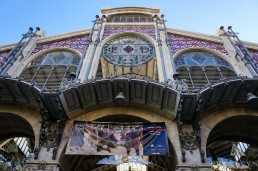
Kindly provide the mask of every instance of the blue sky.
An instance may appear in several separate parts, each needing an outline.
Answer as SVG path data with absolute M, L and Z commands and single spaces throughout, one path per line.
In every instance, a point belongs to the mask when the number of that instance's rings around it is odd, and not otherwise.
M 99 14 L 101 7 L 141 6 L 148 7 L 160 7 L 162 13 L 164 14 L 167 21 L 167 27 L 208 34 L 214 34 L 216 30 L 222 25 L 226 27 L 230 25 L 232 26 L 234 31 L 239 32 L 240 39 L 247 41 L 258 43 L 258 0 L 72 0 L 20 0 L 0 0 L 0 14 L 1 18 L 0 33 L 0 45 L 15 42 L 20 40 L 21 34 L 26 32 L 30 26 L 34 28 L 38 26 L 42 29 L 46 31 L 47 35 L 51 35 L 78 30 L 92 27 L 92 21 L 97 13 Z

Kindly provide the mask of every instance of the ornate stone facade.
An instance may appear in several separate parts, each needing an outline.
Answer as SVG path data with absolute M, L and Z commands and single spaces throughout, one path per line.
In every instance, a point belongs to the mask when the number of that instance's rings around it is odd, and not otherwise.
M 227 55 L 228 54 L 223 45 L 223 44 L 212 42 L 210 41 L 193 38 L 188 37 L 179 35 L 170 34 L 169 37 L 169 39 L 171 43 L 171 48 L 173 53 L 175 53 L 181 50 L 189 48 L 205 48 L 214 50 L 218 51 Z
M 42 170 L 53 171 L 80 171 L 89 170 L 98 171 L 123 169 L 128 170 L 133 169 L 155 171 L 211 171 L 215 167 L 211 161 L 220 157 L 235 161 L 244 160 L 257 160 L 256 148 L 258 137 L 257 127 L 258 117 L 258 83 L 257 76 L 258 44 L 243 42 L 236 44 L 232 37 L 228 36 L 233 34 L 232 29 L 225 30 L 221 27 L 217 35 L 213 36 L 173 29 L 166 28 L 164 17 L 158 8 L 129 7 L 101 9 L 101 15 L 96 16 L 91 29 L 57 35 L 45 38 L 38 28 L 34 33 L 31 27 L 28 32 L 31 39 L 24 38 L 24 46 L 7 45 L 0 47 L 0 60 L 6 59 L 0 71 L 0 148 L 6 151 L 1 155 L 6 158 L 11 157 L 15 162 L 12 166 L 7 163 L 4 167 L 22 166 L 24 171 L 38 171 Z M 165 155 L 151 155 L 138 158 L 135 165 L 129 164 L 126 156 L 120 165 L 97 164 L 107 156 L 89 155 L 69 155 L 65 153 L 67 144 L 70 138 L 74 121 L 93 122 L 116 122 L 123 127 L 123 123 L 156 122 L 165 124 L 169 150 Z M 19 136 L 31 139 L 31 145 L 17 148 L 29 148 L 30 156 L 25 157 L 27 163 L 15 160 L 17 156 L 24 159 L 24 154 L 7 151 L 16 144 L 5 144 L 2 137 L 13 138 Z M 232 142 L 245 147 L 245 156 L 231 156 Z M 80 137 L 73 136 L 75 142 L 86 143 L 87 134 Z M 256 61 L 250 64 L 251 57 L 246 51 L 245 46 Z M 93 141 L 97 147 L 99 139 L 92 136 Z M 6 56 L 11 49 L 15 52 L 12 56 Z M 255 166 L 249 166 L 256 170 Z
M 156 38 L 155 27 L 153 26 L 106 26 L 104 29 L 104 33 L 102 39 L 104 39 L 109 36 L 113 34 L 120 33 L 132 32 L 135 33 L 142 33 L 147 35 L 153 38 L 154 39 Z

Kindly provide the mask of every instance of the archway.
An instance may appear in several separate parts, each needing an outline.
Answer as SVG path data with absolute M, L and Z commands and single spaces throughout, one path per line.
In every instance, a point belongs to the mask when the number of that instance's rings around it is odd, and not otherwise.
M 115 76 L 115 77 L 146 78 L 156 81 L 158 80 L 157 65 L 156 58 L 155 47 L 153 43 L 141 35 L 139 34 L 128 33 L 123 35 L 118 34 L 115 38 L 111 39 L 108 41 L 103 41 L 104 44 L 97 73 L 96 78 L 109 78 Z
M 224 166 L 228 168 L 233 165 L 240 168 L 243 167 L 248 167 L 252 169 L 258 169 L 257 165 L 254 162 L 258 160 L 258 126 L 257 124 L 258 120 L 258 116 L 244 115 L 236 116 L 230 117 L 216 124 L 216 125 L 211 131 L 208 137 L 207 144 L 206 153 L 207 151 L 207 157 L 214 161 L 214 167 L 221 167 L 222 161 Z
M 36 55 L 36 57 L 30 57 L 34 59 L 30 61 L 26 66 L 22 72 L 20 76 L 24 78 L 26 80 L 31 82 L 35 82 L 41 89 L 50 90 L 50 89 L 56 91 L 59 89 L 62 83 L 67 81 L 71 79 L 71 76 L 75 78 L 75 73 L 79 64 L 79 63 L 81 56 L 77 51 L 72 50 L 68 48 L 54 48 L 56 49 L 52 49 L 44 51 Z
M 23 166 L 28 158 L 29 158 L 33 150 L 35 142 L 34 133 L 33 129 L 29 122 L 23 118 L 17 115 L 10 113 L 8 113 L 0 112 L 0 166 L 0 170 L 4 170 L 17 169 Z
M 185 80 L 188 85 L 190 90 L 195 92 L 208 86 L 214 83 L 218 83 L 221 80 L 233 80 L 236 76 L 236 72 L 233 66 L 229 61 L 223 58 L 224 56 L 208 49 L 202 48 L 203 49 L 195 48 L 191 48 L 180 52 L 176 55 L 175 61 L 176 69 L 179 74 L 181 79 Z
M 114 165 L 101 165 L 96 163 L 102 159 L 107 157 L 109 156 L 93 156 L 71 155 L 65 155 L 65 150 L 63 150 L 59 160 L 60 165 L 63 170 L 71 170 L 71 169 L 76 171 L 89 170 L 103 170 L 116 171 L 118 166 Z M 173 146 L 170 140 L 169 141 L 169 147 L 170 155 L 166 156 L 147 156 L 143 157 L 143 158 L 148 160 L 151 164 L 147 165 L 148 171 L 169 170 L 175 170 L 177 163 L 177 159 L 175 151 Z M 97 122 L 118 122 L 122 123 L 127 122 L 125 123 L 144 122 L 150 122 L 145 119 L 135 116 L 123 114 L 117 114 L 113 115 L 105 116 L 95 120 Z

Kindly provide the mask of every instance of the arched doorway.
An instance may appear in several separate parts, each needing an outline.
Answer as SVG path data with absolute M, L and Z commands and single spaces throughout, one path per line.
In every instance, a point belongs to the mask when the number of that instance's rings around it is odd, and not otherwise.
M 61 167 L 64 171 L 69 170 L 81 171 L 86 170 L 97 170 L 101 171 L 102 170 L 112 171 L 121 170 L 122 167 L 119 167 L 119 165 L 105 165 L 97 164 L 99 161 L 103 159 L 109 157 L 107 156 L 95 156 L 69 155 L 65 155 L 65 149 L 64 149 L 61 156 L 60 157 L 59 162 Z M 141 168 L 144 168 L 145 167 L 145 170 L 151 171 L 168 170 L 166 171 L 175 170 L 177 163 L 177 159 L 176 154 L 174 148 L 172 144 L 169 139 L 169 148 L 170 154 L 165 156 L 145 156 L 141 157 L 145 160 L 147 160 L 151 163 L 148 165 Z M 97 122 L 116 122 L 123 123 L 148 122 L 150 122 L 140 117 L 130 115 L 120 114 L 117 114 L 113 115 L 105 116 L 95 120 Z M 136 168 L 137 164 L 135 163 L 131 163 L 131 165 L 124 166 L 124 170 L 133 170 L 134 164 Z M 138 164 L 138 166 L 140 166 L 140 164 Z M 138 167 L 138 169 L 142 167 L 139 167 Z
M 35 142 L 34 133 L 32 126 L 30 125 L 28 121 L 21 117 L 17 115 L 10 113 L 5 113 L 1 112 L 0 115 L 0 170 L 13 170 L 13 169 L 17 170 L 22 169 L 23 165 L 27 162 L 26 161 L 30 156 L 33 150 Z
M 208 158 L 213 161 L 213 167 L 217 169 L 222 169 L 222 167 L 227 168 L 234 167 L 242 169 L 246 168 L 250 168 L 254 170 L 258 170 L 257 164 L 254 163 L 258 160 L 258 116 L 244 115 L 239 116 L 234 116 L 221 121 L 212 129 L 208 137 L 206 150 Z

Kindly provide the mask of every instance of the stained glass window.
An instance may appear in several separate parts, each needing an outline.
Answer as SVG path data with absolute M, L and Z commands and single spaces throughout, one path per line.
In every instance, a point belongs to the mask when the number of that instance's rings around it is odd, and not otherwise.
M 31 62 L 27 67 L 22 73 L 21 76 L 27 80 L 28 81 L 34 82 L 40 87 L 43 89 L 51 89 L 54 91 L 58 91 L 58 88 L 62 81 L 71 79 L 70 76 L 71 73 L 75 73 L 79 64 L 80 60 L 80 57 L 76 54 L 72 52 L 66 51 L 53 51 L 55 52 L 50 52 L 42 55 L 38 57 L 31 61 Z
M 120 37 L 112 40 L 107 43 L 104 45 L 102 54 L 105 59 L 111 63 L 115 65 L 122 66 L 135 66 L 143 64 L 147 62 L 152 59 L 155 55 L 155 50 L 153 45 L 148 41 L 138 37 L 130 36 L 123 36 L 125 37 Z
M 232 66 L 225 60 L 216 55 L 209 53 L 205 52 L 193 51 L 192 52 L 188 52 L 180 55 L 180 56 L 175 59 L 175 63 L 177 71 L 181 79 L 183 79 L 188 85 L 190 91 L 194 91 L 195 92 L 212 84 L 220 82 L 222 80 L 235 79 L 236 75 Z
M 181 55 L 177 58 L 175 60 L 176 67 L 178 68 L 182 66 L 211 66 L 218 67 L 222 66 L 228 68 L 232 70 L 234 70 L 230 64 L 226 61 L 223 59 L 213 54 L 204 52 L 189 52 Z
M 78 66 L 80 59 L 81 58 L 77 55 L 71 52 L 65 51 L 58 51 L 54 52 L 51 52 L 43 55 L 33 60 L 30 65 L 32 66 L 37 65 L 67 65 Z

